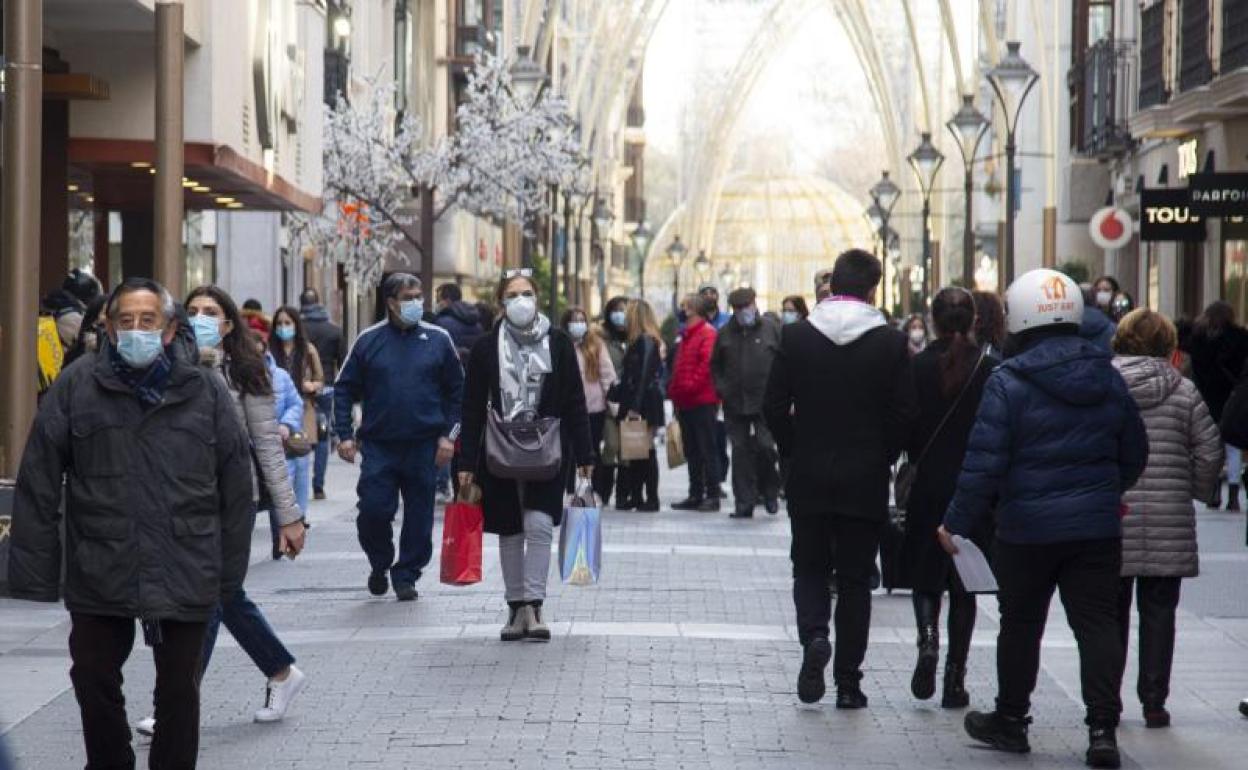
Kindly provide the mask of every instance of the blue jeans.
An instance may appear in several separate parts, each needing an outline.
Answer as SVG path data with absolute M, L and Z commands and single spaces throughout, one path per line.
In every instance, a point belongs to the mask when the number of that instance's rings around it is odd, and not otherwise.
M 266 677 L 271 678 L 294 663 L 295 659 L 278 638 L 261 611 L 240 588 L 227 602 L 218 605 L 208 624 L 204 640 L 202 659 L 202 671 L 206 671 L 213 651 L 220 626 L 223 622 L 234 638 Z
M 327 432 L 325 439 L 317 442 L 314 454 L 312 480 L 312 486 L 314 490 L 323 492 L 330 448 L 330 432 Z M 324 417 L 327 424 L 332 426 L 333 394 L 333 387 L 325 387 L 316 399 L 316 410 L 319 417 Z
M 359 541 L 375 573 L 389 572 L 393 581 L 414 584 L 430 561 L 433 553 L 432 535 L 435 486 L 435 458 L 438 439 L 434 437 L 418 442 L 385 442 L 365 441 L 362 448 L 361 471 L 357 487 L 358 503 L 357 530 Z M 393 524 L 401 494 L 404 507 L 397 562 L 393 538 Z
M 286 458 L 288 475 L 291 480 L 298 507 L 305 517 L 307 516 L 310 493 L 310 472 L 313 458 L 309 455 L 297 458 Z

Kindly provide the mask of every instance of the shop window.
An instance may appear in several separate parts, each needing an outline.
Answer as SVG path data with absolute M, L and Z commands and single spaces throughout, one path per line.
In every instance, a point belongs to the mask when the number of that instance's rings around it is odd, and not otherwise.
M 1236 317 L 1242 320 L 1248 312 L 1248 223 L 1241 221 L 1224 220 L 1222 228 L 1223 299 L 1231 303 L 1236 311 Z

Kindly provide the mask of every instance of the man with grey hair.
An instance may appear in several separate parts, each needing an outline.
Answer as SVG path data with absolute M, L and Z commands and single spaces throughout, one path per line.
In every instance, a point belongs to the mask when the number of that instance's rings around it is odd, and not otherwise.
M 450 462 L 459 433 L 464 374 L 454 344 L 445 329 L 423 320 L 421 280 L 408 273 L 391 273 L 381 286 L 387 317 L 359 334 L 334 385 L 335 430 L 341 441 L 338 452 L 342 459 L 353 463 L 358 453 L 363 455 L 358 494 L 357 534 L 372 567 L 367 585 L 373 596 L 385 595 L 392 581 L 396 597 L 402 602 L 417 599 L 416 583 L 433 554 L 432 534 L 436 468 Z M 396 561 L 393 524 L 401 494 L 405 508 Z M 352 408 L 362 402 L 362 418 L 358 431 L 352 422 Z
M 122 689 L 122 667 L 132 651 L 138 618 L 156 666 L 156 727 L 150 753 L 151 767 L 194 767 L 198 749 L 201 658 L 206 626 L 215 606 L 240 590 L 248 564 L 252 524 L 252 470 L 249 443 L 224 381 L 196 365 L 176 339 L 179 327 L 168 291 L 150 279 L 129 278 L 114 291 L 105 308 L 107 336 L 99 352 L 83 355 L 63 372 L 42 400 L 22 457 L 13 516 L 9 580 L 14 598 L 55 603 L 61 595 L 70 614 L 70 676 L 81 712 L 88 767 L 135 767 Z M 62 553 L 71 554 L 62 579 Z

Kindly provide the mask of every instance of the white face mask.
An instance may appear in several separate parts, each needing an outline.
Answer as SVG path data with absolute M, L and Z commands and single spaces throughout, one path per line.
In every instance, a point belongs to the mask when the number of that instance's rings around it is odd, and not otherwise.
M 537 310 L 535 297 L 531 295 L 521 295 L 505 300 L 505 316 L 510 323 L 519 328 L 526 328 L 532 324 L 536 316 Z
M 571 336 L 578 341 L 584 338 L 588 330 L 588 326 L 586 322 L 580 321 L 575 321 L 568 324 L 568 331 Z
M 926 334 L 922 328 L 914 328 L 909 331 L 909 336 L 911 341 L 916 344 L 922 343 L 926 338 Z
M 1096 294 L 1096 301 L 1097 305 L 1103 308 L 1107 308 L 1109 307 L 1113 297 L 1112 292 L 1108 291 L 1098 291 Z

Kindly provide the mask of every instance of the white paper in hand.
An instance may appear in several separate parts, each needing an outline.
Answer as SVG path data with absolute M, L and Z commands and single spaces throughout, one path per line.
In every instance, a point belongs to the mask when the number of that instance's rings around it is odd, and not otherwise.
M 974 542 L 954 533 L 952 540 L 959 551 L 951 557 L 964 587 L 969 593 L 992 593 L 998 591 L 998 584 L 984 554 Z

